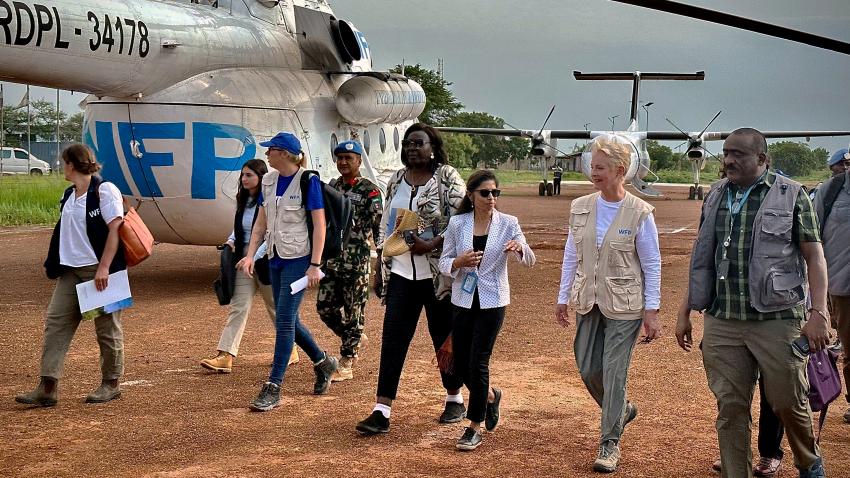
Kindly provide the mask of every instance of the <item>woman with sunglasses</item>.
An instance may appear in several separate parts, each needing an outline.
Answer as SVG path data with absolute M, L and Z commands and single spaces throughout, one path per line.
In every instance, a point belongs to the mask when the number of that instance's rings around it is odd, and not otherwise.
M 273 293 L 276 303 L 276 335 L 273 364 L 268 380 L 250 406 L 253 411 L 268 411 L 280 405 L 280 388 L 295 343 L 305 351 L 313 363 L 316 377 L 313 394 L 327 393 L 331 376 L 337 369 L 338 361 L 318 346 L 310 332 L 300 320 L 298 312 L 305 290 L 292 294 L 290 284 L 306 276 L 309 288 L 318 285 L 321 278 L 320 268 L 325 235 L 324 202 L 318 177 L 313 176 L 303 191 L 301 187 L 301 177 L 305 170 L 302 166 L 304 161 L 300 141 L 293 133 L 281 132 L 268 141 L 260 143 L 266 150 L 269 164 L 273 169 L 262 178 L 257 217 L 246 255 L 236 267 L 250 278 L 254 273 L 254 256 L 265 237 Z M 311 214 L 314 227 L 311 242 L 306 214 Z
M 463 200 L 465 188 L 462 179 L 456 170 L 448 164 L 441 137 L 435 128 L 417 122 L 405 131 L 401 160 L 405 167 L 397 172 L 388 182 L 382 236 L 376 243 L 382 244 L 384 237 L 389 237 L 396 228 L 400 210 L 413 210 L 427 226 L 421 234 L 410 237 L 411 245 L 409 252 L 383 259 L 380 248 L 378 263 L 382 265 L 382 272 L 376 275 L 376 291 L 381 291 L 386 283 L 384 301 L 386 308 L 383 329 L 376 404 L 370 416 L 357 424 L 356 428 L 361 434 L 369 435 L 389 432 L 391 406 L 396 397 L 403 365 L 423 307 L 426 313 L 429 331 L 435 351 L 443 345 L 451 333 L 450 283 L 439 273 L 439 260 L 443 239 L 442 234 L 451 216 L 455 213 Z M 455 423 L 463 420 L 465 409 L 461 392 L 462 380 L 453 374 L 441 372 L 442 383 L 447 392 L 444 410 L 439 419 L 439 423 Z
M 256 263 L 254 267 L 265 267 L 265 284 L 260 279 L 261 274 L 250 277 L 240 270 L 235 275 L 233 293 L 230 304 L 231 308 L 225 326 L 222 330 L 215 357 L 202 360 L 200 364 L 203 368 L 220 373 L 231 373 L 233 360 L 237 355 L 255 293 L 259 290 L 269 316 L 274 326 L 276 314 L 275 302 L 268 276 L 268 263 L 262 265 Z M 244 164 L 241 170 L 236 198 L 236 212 L 234 220 L 234 228 L 224 245 L 233 251 L 233 261 L 238 262 L 245 254 L 257 216 L 257 212 L 260 206 L 258 200 L 262 178 L 269 171 L 266 163 L 259 159 L 251 159 Z M 298 360 L 297 349 L 293 348 L 289 361 L 290 364 Z
M 507 262 L 509 256 L 513 256 L 526 266 L 533 266 L 536 260 L 535 255 L 527 243 L 516 217 L 499 212 L 496 208 L 499 195 L 498 180 L 492 171 L 480 170 L 472 174 L 466 184 L 467 191 L 457 215 L 452 217 L 446 232 L 440 264 L 441 273 L 452 278 L 453 329 L 452 338 L 455 372 L 462 377 L 469 391 L 468 425 L 455 445 L 458 449 L 466 451 L 474 450 L 483 442 L 479 428 L 483 421 L 487 431 L 493 431 L 499 423 L 501 390 L 489 385 L 489 362 L 495 342 L 504 320 L 506 307 L 510 302 Z
M 556 319 L 564 327 L 569 326 L 568 303 L 576 309 L 576 329 L 574 351 L 580 375 L 591 395 L 602 409 L 600 446 L 592 469 L 598 472 L 610 473 L 616 470 L 620 457 L 620 439 L 625 426 L 637 416 L 637 407 L 626 400 L 626 385 L 633 349 L 642 324 L 648 341 L 661 337 L 661 323 L 659 319 L 661 264 L 657 231 L 652 213 L 655 208 L 625 190 L 625 177 L 632 160 L 632 146 L 619 136 L 605 134 L 598 137 L 592 143 L 591 179 L 598 192 L 574 200 L 571 205 L 568 237 L 565 248 Z

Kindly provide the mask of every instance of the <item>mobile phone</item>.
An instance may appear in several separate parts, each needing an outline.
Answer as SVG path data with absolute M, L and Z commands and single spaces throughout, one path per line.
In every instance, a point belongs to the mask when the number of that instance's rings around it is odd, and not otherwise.
M 800 336 L 792 342 L 792 347 L 804 357 L 808 356 L 810 349 L 808 337 L 804 336 Z
M 412 230 L 405 230 L 404 232 L 403 230 L 403 235 L 405 243 L 409 246 L 413 246 L 415 242 L 415 232 Z

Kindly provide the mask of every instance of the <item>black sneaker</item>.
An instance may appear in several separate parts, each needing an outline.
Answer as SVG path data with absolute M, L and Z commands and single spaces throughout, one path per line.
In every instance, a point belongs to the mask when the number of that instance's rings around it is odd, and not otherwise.
M 482 442 L 482 437 L 480 433 L 472 428 L 466 427 L 462 436 L 458 440 L 456 444 L 457 449 L 464 451 L 471 451 L 476 449 Z
M 446 402 L 444 411 L 439 418 L 439 423 L 444 424 L 459 423 L 466 415 L 466 410 L 464 404 L 453 402 Z
M 280 405 L 280 386 L 270 382 L 266 382 L 263 386 L 259 394 L 255 400 L 249 404 L 249 408 L 254 411 L 258 411 L 263 412 L 272 410 Z
M 314 394 L 318 395 L 327 393 L 330 385 L 332 376 L 339 366 L 338 360 L 336 358 L 325 353 L 325 359 L 318 364 L 314 366 L 316 378 L 314 386 Z
M 499 422 L 500 414 L 500 402 L 502 395 L 502 393 L 500 389 L 493 387 L 494 400 L 492 403 L 488 402 L 486 406 L 485 415 L 485 428 L 488 432 L 495 430 Z
M 638 410 L 637 406 L 627 401 L 626 407 L 624 415 L 624 427 L 634 420 L 638 414 Z
M 390 425 L 390 420 L 383 415 L 379 410 L 374 410 L 369 417 L 359 422 L 356 426 L 356 430 L 363 435 L 373 435 L 383 433 L 388 433 Z

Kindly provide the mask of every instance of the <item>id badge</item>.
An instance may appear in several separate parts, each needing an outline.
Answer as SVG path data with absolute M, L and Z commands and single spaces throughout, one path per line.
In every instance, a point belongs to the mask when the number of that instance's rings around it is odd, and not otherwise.
M 463 281 L 461 289 L 465 292 L 471 294 L 475 291 L 477 283 L 478 278 L 477 273 L 473 271 L 466 274 Z
M 730 259 L 722 259 L 718 265 L 717 270 L 717 275 L 720 280 L 726 280 L 728 276 L 729 272 L 730 264 Z

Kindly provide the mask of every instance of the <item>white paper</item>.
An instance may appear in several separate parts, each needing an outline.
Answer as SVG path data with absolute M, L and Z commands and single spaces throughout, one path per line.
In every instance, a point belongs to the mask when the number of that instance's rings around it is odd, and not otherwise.
M 305 275 L 305 276 L 291 283 L 291 290 L 292 290 L 291 294 L 294 295 L 303 290 L 307 287 L 309 278 Z M 319 269 L 320 279 L 325 277 L 325 273 Z
M 131 295 L 127 271 L 123 270 L 109 275 L 108 284 L 107 288 L 102 291 L 97 291 L 94 280 L 81 283 L 76 285 L 77 295 L 81 314 L 89 311 L 128 299 Z

